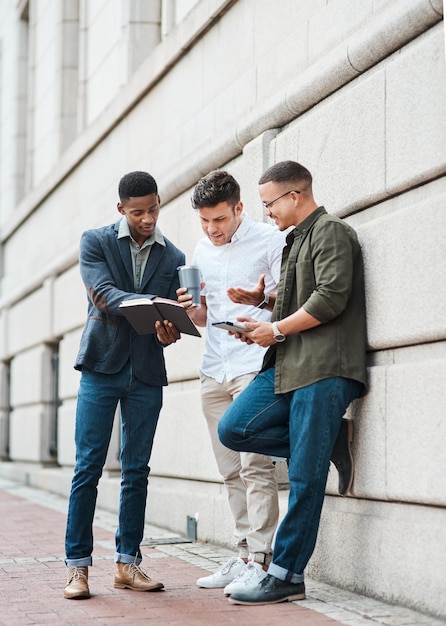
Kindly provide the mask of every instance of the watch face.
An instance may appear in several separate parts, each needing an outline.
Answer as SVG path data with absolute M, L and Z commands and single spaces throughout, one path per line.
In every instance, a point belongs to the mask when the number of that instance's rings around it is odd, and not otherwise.
M 281 342 L 285 341 L 286 337 L 286 336 L 281 333 L 278 327 L 277 322 L 273 322 L 272 324 L 273 334 L 274 340 L 277 342 Z

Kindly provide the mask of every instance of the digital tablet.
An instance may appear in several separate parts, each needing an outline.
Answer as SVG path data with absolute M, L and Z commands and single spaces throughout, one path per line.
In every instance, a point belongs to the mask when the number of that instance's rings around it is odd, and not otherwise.
M 251 329 L 239 324 L 228 321 L 223 321 L 225 322 L 220 322 L 212 323 L 212 326 L 226 330 L 233 333 L 244 333 L 253 331 Z

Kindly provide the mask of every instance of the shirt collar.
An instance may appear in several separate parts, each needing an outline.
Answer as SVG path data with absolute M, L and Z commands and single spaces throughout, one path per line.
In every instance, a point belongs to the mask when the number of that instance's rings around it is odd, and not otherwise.
M 155 242 L 163 246 L 167 245 L 160 229 L 156 225 L 155 232 L 145 241 L 143 245 L 153 245 Z M 118 235 L 118 239 L 126 237 L 130 237 L 134 241 L 131 235 L 128 223 L 124 215 L 119 224 Z
M 237 241 L 241 239 L 245 236 L 249 229 L 251 225 L 252 221 L 250 217 L 245 211 L 241 215 L 242 219 L 240 224 L 234 233 L 231 238 L 231 243 Z
M 304 220 L 289 233 L 286 238 L 288 244 L 290 240 L 293 241 L 296 237 L 304 235 L 308 232 L 314 223 L 322 214 L 326 214 L 327 212 L 323 206 L 321 206 L 316 209 Z

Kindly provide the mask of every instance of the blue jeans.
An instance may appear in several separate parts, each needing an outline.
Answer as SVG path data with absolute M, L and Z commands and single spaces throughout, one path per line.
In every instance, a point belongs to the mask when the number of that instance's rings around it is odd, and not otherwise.
M 287 513 L 278 528 L 269 573 L 282 580 L 296 583 L 304 581 L 304 570 L 315 547 L 331 454 L 340 426 L 342 417 L 351 401 L 362 393 L 362 385 L 355 381 L 340 377 L 326 379 L 284 394 L 274 394 L 274 367 L 260 373 L 233 402 L 224 413 L 219 423 L 218 431 L 221 442 L 232 450 L 254 452 L 288 458 L 290 490 Z
M 116 408 L 119 401 L 121 410 L 121 486 L 115 561 L 124 563 L 141 562 L 140 542 L 143 538 L 150 456 L 157 423 L 162 404 L 162 387 L 152 387 L 136 379 L 129 363 L 117 374 L 102 374 L 83 369 L 81 377 L 77 404 L 75 437 L 76 449 L 76 465 L 70 494 L 66 534 L 66 562 L 67 567 L 92 565 L 93 539 L 92 527 L 97 497 L 97 486 L 103 470 L 110 441 Z

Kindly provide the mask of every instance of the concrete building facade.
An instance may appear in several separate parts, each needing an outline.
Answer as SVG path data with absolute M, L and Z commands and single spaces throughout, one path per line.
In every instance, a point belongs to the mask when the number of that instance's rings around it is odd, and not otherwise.
M 91 0 L 5 0 L 0 11 L 0 474 L 61 494 L 69 493 L 74 461 L 74 416 L 79 373 L 72 368 L 86 313 L 86 298 L 78 269 L 78 244 L 82 231 L 116 221 L 117 184 L 122 174 L 138 168 L 151 172 L 159 182 L 162 205 L 160 229 L 190 257 L 202 230 L 190 205 L 191 190 L 200 176 L 215 168 L 226 167 L 241 182 L 244 205 L 255 219 L 264 219 L 256 182 L 264 169 L 278 160 L 295 159 L 307 166 L 315 177 L 315 200 L 356 228 L 364 252 L 367 292 L 369 393 L 348 410 L 355 424 L 354 454 L 357 468 L 352 496 L 338 497 L 336 471 L 330 473 L 319 538 L 307 572 L 315 579 L 446 618 L 446 455 L 445 451 L 446 307 L 444 244 L 446 237 L 446 83 L 442 0 Z M 150 523 L 184 534 L 188 516 L 196 519 L 198 539 L 232 545 L 232 522 L 200 408 L 198 372 L 204 341 L 186 336 L 166 351 L 169 380 L 152 458 L 147 516 Z M 119 486 L 119 418 L 101 485 L 98 504 L 112 510 L 117 509 Z M 279 465 L 283 484 L 281 507 L 286 510 L 286 472 Z

